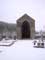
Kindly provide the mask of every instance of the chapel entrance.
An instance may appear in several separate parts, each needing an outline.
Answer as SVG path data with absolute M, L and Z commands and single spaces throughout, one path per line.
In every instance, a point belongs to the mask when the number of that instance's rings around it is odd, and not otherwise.
M 29 39 L 30 37 L 30 26 L 28 22 L 29 21 L 24 21 L 22 25 L 22 30 L 21 28 L 22 34 L 22 39 Z

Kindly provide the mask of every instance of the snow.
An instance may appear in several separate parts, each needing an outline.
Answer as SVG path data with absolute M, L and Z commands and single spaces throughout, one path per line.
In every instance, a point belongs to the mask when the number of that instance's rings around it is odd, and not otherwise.
M 32 44 L 33 40 L 17 40 L 12 46 L 8 47 L 4 46 L 0 46 L 0 60 L 45 60 L 45 48 L 34 48 L 33 46 L 33 42 Z
M 4 40 L 0 41 L 0 46 L 7 46 L 5 47 L 10 46 L 13 44 L 15 44 L 13 43 L 17 41 L 12 39 L 5 40 L 7 39 L 2 39 Z

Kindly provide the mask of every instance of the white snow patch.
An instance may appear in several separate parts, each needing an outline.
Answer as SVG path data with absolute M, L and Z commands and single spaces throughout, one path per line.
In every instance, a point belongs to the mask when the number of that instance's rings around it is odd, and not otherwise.
M 4 52 L 0 53 L 0 60 L 45 60 L 45 48 L 34 48 L 33 46 L 33 42 L 32 44 L 33 40 L 18 40 L 10 47 L 2 47 L 4 46 L 0 47 L 0 51 L 1 50 Z

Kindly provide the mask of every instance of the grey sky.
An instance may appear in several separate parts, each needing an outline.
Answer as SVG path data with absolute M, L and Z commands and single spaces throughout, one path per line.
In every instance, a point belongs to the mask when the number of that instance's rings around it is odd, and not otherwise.
M 43 30 L 44 29 L 45 31 L 45 0 L 0 0 L 0 21 L 3 21 L 11 23 L 16 23 L 16 20 L 24 14 L 26 13 L 30 16 L 35 19 L 36 30 L 38 30 L 38 31 L 42 29 Z

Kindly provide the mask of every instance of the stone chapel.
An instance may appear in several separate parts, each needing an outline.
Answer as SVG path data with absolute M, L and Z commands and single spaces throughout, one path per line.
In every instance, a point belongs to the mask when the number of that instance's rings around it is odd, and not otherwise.
M 16 29 L 17 39 L 33 39 L 34 38 L 35 30 L 35 20 L 26 14 L 25 14 L 17 20 Z

